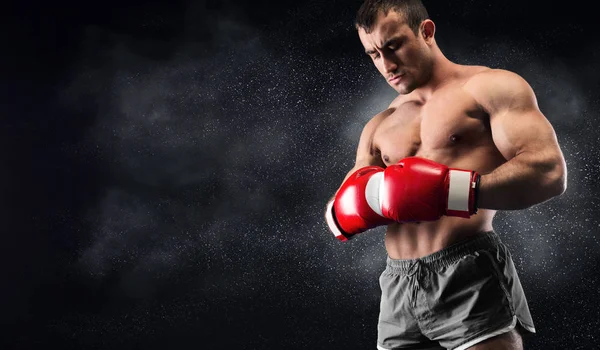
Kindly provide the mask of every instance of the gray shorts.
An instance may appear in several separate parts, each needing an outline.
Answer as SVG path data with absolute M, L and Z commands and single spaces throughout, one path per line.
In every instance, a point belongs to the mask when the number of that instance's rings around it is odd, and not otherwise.
M 485 232 L 473 238 L 453 245 L 435 253 L 418 259 L 394 260 L 388 257 L 386 268 L 379 279 L 382 292 L 378 330 L 377 348 L 381 350 L 396 349 L 465 349 L 491 337 L 510 331 L 518 324 L 525 330 L 534 333 L 535 329 L 520 281 L 509 251 L 494 232 Z

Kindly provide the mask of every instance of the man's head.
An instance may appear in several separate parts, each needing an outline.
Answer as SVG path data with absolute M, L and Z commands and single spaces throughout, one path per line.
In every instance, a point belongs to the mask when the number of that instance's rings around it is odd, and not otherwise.
M 434 56 L 431 49 L 434 44 L 435 25 L 429 18 L 427 11 L 420 0 L 366 0 L 357 12 L 356 24 L 361 42 L 377 68 L 395 90 L 402 94 L 407 94 L 426 83 L 431 75 Z

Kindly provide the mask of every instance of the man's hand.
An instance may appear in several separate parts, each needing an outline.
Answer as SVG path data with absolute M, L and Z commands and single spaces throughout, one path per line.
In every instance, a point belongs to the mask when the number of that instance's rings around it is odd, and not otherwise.
M 427 159 L 415 157 L 409 157 L 403 159 L 395 165 L 387 167 L 384 173 L 380 191 L 381 195 L 381 212 L 383 216 L 397 222 L 434 221 L 444 215 L 468 218 L 477 212 L 476 198 L 478 189 L 479 174 L 474 171 L 454 169 Z
M 394 221 L 386 218 L 381 215 L 381 208 L 379 199 L 380 183 L 384 173 L 384 168 L 377 166 L 368 166 L 357 170 L 347 178 L 340 188 L 333 200 L 329 202 L 325 215 L 326 221 L 330 229 L 340 241 L 346 241 L 355 235 L 375 227 L 389 224 Z
M 349 176 L 343 184 L 334 199 L 328 204 L 325 216 L 329 228 L 339 240 L 345 241 L 357 234 L 372 228 L 396 222 L 400 223 L 422 221 L 434 221 L 445 215 L 468 218 L 477 212 L 477 198 L 479 174 L 474 171 L 450 168 L 430 160 L 416 157 L 408 157 L 385 169 L 377 166 L 370 166 L 359 169 Z

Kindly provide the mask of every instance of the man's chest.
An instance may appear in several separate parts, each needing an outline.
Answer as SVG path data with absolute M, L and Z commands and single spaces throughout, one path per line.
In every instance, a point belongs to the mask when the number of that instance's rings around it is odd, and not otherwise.
M 432 96 L 427 102 L 415 101 L 408 101 L 392 106 L 393 111 L 377 126 L 372 138 L 373 152 L 380 153 L 383 160 L 387 165 L 392 164 L 407 156 L 421 155 L 431 157 L 438 153 L 446 154 L 459 151 L 461 148 L 470 147 L 481 143 L 482 138 L 490 138 L 488 117 L 473 98 L 464 93 L 453 91 Z

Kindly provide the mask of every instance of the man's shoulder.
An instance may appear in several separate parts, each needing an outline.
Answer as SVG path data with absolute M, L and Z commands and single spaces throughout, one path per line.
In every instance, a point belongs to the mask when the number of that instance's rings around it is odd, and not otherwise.
M 487 111 L 498 110 L 514 104 L 520 101 L 532 101 L 535 97 L 532 89 L 528 82 L 519 74 L 510 70 L 494 68 L 489 68 L 480 71 L 470 77 L 461 88 L 472 96 L 475 101 Z
M 512 71 L 506 69 L 485 67 L 483 66 L 472 67 L 468 76 L 463 85 L 467 87 L 471 87 L 477 89 L 488 86 L 491 87 L 498 86 L 498 84 L 515 83 L 523 82 L 524 80 L 520 75 Z
M 374 127 L 380 123 L 387 117 L 395 111 L 395 106 L 394 108 L 393 104 L 386 109 L 376 114 L 367 121 L 367 125 L 373 126 Z
M 524 92 L 528 93 L 531 89 L 527 81 L 522 76 L 515 72 L 506 69 L 494 68 L 487 68 L 476 71 L 463 83 L 462 88 L 469 93 L 477 100 L 485 100 L 490 98 L 494 99 L 503 97 L 508 98 L 517 94 Z

